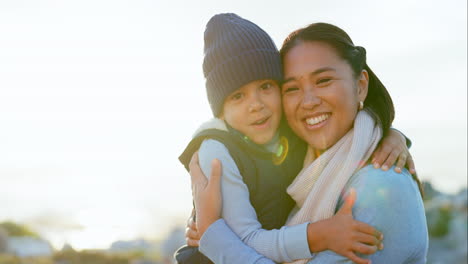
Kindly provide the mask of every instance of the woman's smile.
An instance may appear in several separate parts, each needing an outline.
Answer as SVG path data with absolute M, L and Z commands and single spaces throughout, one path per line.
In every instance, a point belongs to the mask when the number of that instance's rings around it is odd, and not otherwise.
M 314 130 L 320 128 L 324 126 L 328 123 L 328 120 L 331 115 L 331 113 L 319 113 L 321 114 L 316 114 L 312 116 L 308 117 L 305 118 L 306 127 L 310 130 Z

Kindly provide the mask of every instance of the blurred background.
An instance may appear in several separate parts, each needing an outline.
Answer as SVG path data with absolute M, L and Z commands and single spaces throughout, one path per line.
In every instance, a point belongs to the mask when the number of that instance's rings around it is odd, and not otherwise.
M 211 16 L 221 12 L 233 12 L 258 24 L 270 34 L 279 48 L 289 32 L 313 22 L 329 22 L 345 29 L 356 44 L 367 48 L 368 63 L 391 92 L 397 112 L 394 126 L 406 134 L 414 143 L 411 149 L 420 177 L 428 183 L 426 207 L 431 238 L 430 263 L 466 263 L 467 161 L 467 6 L 466 0 L 320 1 L 233 1 L 83 0 L 0 0 L 0 263 L 114 263 L 169 263 L 173 251 L 183 243 L 183 228 L 191 209 L 190 179 L 177 158 L 199 124 L 212 117 L 205 94 L 202 70 L 204 28 Z

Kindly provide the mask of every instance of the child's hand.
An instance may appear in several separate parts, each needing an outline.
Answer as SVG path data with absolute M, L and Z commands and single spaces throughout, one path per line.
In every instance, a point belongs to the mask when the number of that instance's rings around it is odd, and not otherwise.
M 406 145 L 406 139 L 401 133 L 391 128 L 387 136 L 381 140 L 378 148 L 374 151 L 372 160 L 371 161 L 375 168 L 381 168 L 385 171 L 395 164 L 395 172 L 401 173 L 403 167 L 406 165 L 412 175 L 416 173 L 414 162 L 410 153 Z
M 356 253 L 367 254 L 373 254 L 379 249 L 383 249 L 383 245 L 381 241 L 383 239 L 383 235 L 373 227 L 365 223 L 353 219 L 352 212 L 352 208 L 356 199 L 356 194 L 353 188 L 350 192 L 343 205 L 337 213 L 337 214 L 329 219 L 325 220 L 325 225 L 326 233 L 324 237 L 327 249 L 334 251 L 338 254 L 346 257 L 358 264 L 367 264 L 371 261 L 357 256 Z
M 211 175 L 209 181 L 203 173 L 198 162 L 198 153 L 195 153 L 192 157 L 189 165 L 191 178 L 192 194 L 195 205 L 196 215 L 196 228 L 198 232 L 198 236 L 202 237 L 205 231 L 210 225 L 221 217 L 222 202 L 221 189 L 221 164 L 219 160 L 215 159 L 212 162 Z

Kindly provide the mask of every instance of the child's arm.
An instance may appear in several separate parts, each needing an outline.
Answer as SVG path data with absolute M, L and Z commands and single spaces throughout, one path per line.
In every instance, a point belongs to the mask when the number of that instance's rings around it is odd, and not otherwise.
M 353 214 L 352 210 L 356 199 L 356 192 L 352 189 L 349 194 L 345 199 L 344 203 L 335 215 L 330 218 L 313 223 L 308 226 L 312 228 L 309 244 L 314 245 L 313 252 L 321 252 L 326 250 L 330 250 L 337 254 L 354 262 L 360 264 L 365 264 L 369 261 L 357 256 L 356 253 L 370 255 L 383 248 L 382 240 L 383 235 L 368 224 L 354 220 Z
M 411 141 L 402 134 L 402 133 L 395 129 L 390 129 L 388 135 L 382 139 L 380 143 L 378 148 L 374 152 L 371 161 L 375 168 L 381 168 L 385 171 L 395 165 L 395 172 L 401 173 L 403 167 L 406 166 L 412 175 L 416 173 L 414 162 L 411 155 L 409 151 L 409 147 L 411 146 Z
M 273 261 L 258 253 L 252 248 L 243 243 L 240 239 L 228 226 L 222 218 L 211 224 L 201 238 L 200 251 L 207 256 L 215 263 L 219 264 L 226 263 L 258 264 L 276 264 Z

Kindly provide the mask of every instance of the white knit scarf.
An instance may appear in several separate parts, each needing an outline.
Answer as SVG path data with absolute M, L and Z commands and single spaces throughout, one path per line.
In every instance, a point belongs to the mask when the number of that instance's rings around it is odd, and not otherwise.
M 354 127 L 333 146 L 317 158 L 309 165 L 303 169 L 288 188 L 287 192 L 295 201 L 300 210 L 288 221 L 287 225 L 294 225 L 307 222 L 314 222 L 332 217 L 333 216 L 341 193 L 344 187 L 352 175 L 364 166 L 376 147 L 382 136 L 382 129 L 375 122 L 368 112 L 364 111 L 359 111 L 354 122 Z M 305 259 L 292 262 L 293 264 L 305 263 L 311 259 Z

